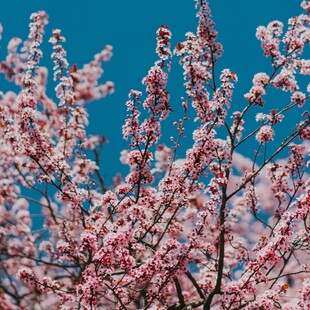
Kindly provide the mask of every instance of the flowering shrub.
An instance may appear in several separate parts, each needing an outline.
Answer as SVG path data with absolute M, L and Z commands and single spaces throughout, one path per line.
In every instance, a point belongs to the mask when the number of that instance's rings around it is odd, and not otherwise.
M 208 3 L 196 0 L 198 23 L 197 33 L 187 33 L 185 41 L 177 44 L 172 52 L 170 45 L 171 32 L 166 25 L 157 30 L 157 60 L 143 80 L 147 96 L 136 90 L 131 90 L 126 104 L 128 114 L 122 129 L 124 138 L 129 141 L 129 148 L 121 153 L 121 161 L 130 168 L 125 178 L 115 178 L 112 186 L 106 186 L 99 169 L 99 150 L 105 140 L 98 136 L 88 136 L 85 129 L 88 122 L 86 103 L 113 93 L 113 82 L 98 85 L 103 71 L 100 65 L 112 57 L 112 47 L 108 46 L 83 67 L 69 66 L 63 46 L 64 38 L 59 29 L 54 30 L 51 38 L 56 98 L 52 99 L 46 93 L 47 69 L 39 65 L 43 54 L 40 48 L 48 15 L 42 11 L 32 14 L 28 39 L 24 41 L 14 37 L 8 44 L 8 55 L 0 64 L 0 70 L 7 79 L 19 87 L 19 92 L 8 91 L 0 94 L 0 309 L 279 309 L 310 309 L 310 182 L 307 170 L 309 163 L 310 118 L 306 109 L 310 88 L 300 90 L 299 75 L 310 75 L 310 61 L 302 57 L 310 38 L 309 21 L 310 1 L 302 1 L 303 14 L 289 19 L 286 33 L 283 23 L 277 20 L 257 28 L 256 36 L 260 40 L 264 55 L 272 62 L 270 71 L 255 74 L 252 87 L 245 95 L 245 104 L 241 111 L 234 111 L 233 90 L 238 81 L 237 74 L 225 68 L 218 77 L 215 70 L 223 49 L 217 38 Z M 162 124 L 172 112 L 167 85 L 173 54 L 177 56 L 184 71 L 186 97 L 182 98 L 183 116 L 175 125 L 177 133 L 170 146 L 161 142 Z M 195 114 L 193 141 L 184 158 L 178 157 L 186 125 L 189 121 L 191 105 Z M 267 94 L 272 87 L 288 93 L 287 100 L 276 110 L 269 107 Z M 32 226 L 32 215 L 29 210 L 30 204 L 39 206 L 44 217 L 43 226 L 37 231 Z M 255 148 L 253 159 L 242 156 L 239 149 L 245 145 Z M 287 113 L 295 113 L 296 124 L 285 123 Z M 256 112 L 254 126 L 250 111 Z M 247 120 L 252 123 L 246 131 Z M 285 134 L 277 135 L 285 127 Z

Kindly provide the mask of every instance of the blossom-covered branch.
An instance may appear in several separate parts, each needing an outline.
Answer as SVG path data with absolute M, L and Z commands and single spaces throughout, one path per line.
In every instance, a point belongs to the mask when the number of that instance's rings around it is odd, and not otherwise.
M 60 29 L 54 29 L 50 37 L 56 98 L 47 96 L 48 69 L 40 65 L 43 37 L 47 23 L 47 13 L 40 11 L 31 15 L 30 34 L 25 41 L 14 37 L 8 44 L 8 54 L 0 64 L 0 72 L 19 87 L 19 91 L 0 92 L 0 309 L 231 309 L 308 309 L 310 305 L 310 190 L 309 173 L 310 119 L 308 110 L 310 84 L 306 87 L 301 77 L 309 75 L 309 61 L 304 55 L 310 41 L 310 1 L 301 1 L 303 13 L 288 20 L 287 30 L 282 22 L 276 20 L 257 28 L 256 36 L 271 65 L 270 72 L 259 72 L 248 79 L 254 83 L 243 97 L 236 99 L 233 90 L 239 86 L 237 74 L 230 69 L 218 70 L 218 62 L 223 52 L 207 0 L 196 0 L 198 23 L 197 31 L 187 33 L 184 41 L 177 44 L 173 54 L 170 43 L 172 35 L 170 29 L 162 24 L 156 32 L 156 53 L 158 58 L 142 81 L 145 91 L 131 90 L 126 104 L 127 114 L 122 130 L 124 139 L 128 141 L 128 149 L 122 151 L 120 160 L 129 170 L 126 176 L 116 176 L 112 182 L 104 180 L 100 172 L 100 148 L 106 141 L 104 137 L 87 135 L 88 116 L 86 103 L 113 93 L 113 82 L 98 83 L 104 71 L 100 66 L 112 57 L 112 47 L 108 45 L 89 63 L 80 68 L 68 63 L 64 37 Z M 170 123 L 177 103 L 170 100 L 168 81 L 175 56 L 184 70 L 184 95 L 179 102 L 184 114 L 171 124 L 177 130 L 169 145 L 163 122 Z M 270 104 L 268 94 L 273 87 L 287 95 L 276 108 Z M 189 148 L 183 150 L 181 144 L 189 125 L 194 128 Z M 289 113 L 294 113 L 295 124 L 287 120 Z M 36 215 L 43 219 L 41 226 L 36 223 Z M 244 105 L 237 110 L 235 101 Z M 250 150 L 242 155 L 244 149 Z

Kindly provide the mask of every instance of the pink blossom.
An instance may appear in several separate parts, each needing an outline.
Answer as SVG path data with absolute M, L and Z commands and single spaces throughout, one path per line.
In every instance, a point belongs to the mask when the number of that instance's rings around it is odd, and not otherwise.
M 262 87 L 266 86 L 269 82 L 269 76 L 265 73 L 259 73 L 255 74 L 255 75 L 253 79 L 253 84 L 256 86 L 262 86 Z
M 29 285 L 30 287 L 35 288 L 37 285 L 38 280 L 34 272 L 29 268 L 25 267 L 25 268 L 20 269 L 17 274 L 17 277 L 22 281 L 23 281 Z
M 276 37 L 280 34 L 281 30 L 281 26 L 278 25 L 277 22 L 273 22 L 269 24 L 267 28 L 262 26 L 257 27 L 256 36 L 262 43 L 261 44 L 265 56 L 270 56 L 273 58 L 279 57 L 280 55 L 279 48 L 280 42 L 278 38 Z M 275 26 L 274 28 L 272 27 Z
M 271 126 L 265 125 L 263 126 L 262 126 L 256 135 L 256 140 L 261 144 L 265 144 L 270 141 L 273 141 L 274 139 L 274 135 L 275 133 Z
M 301 7 L 307 11 L 309 14 L 310 6 L 310 2 L 309 1 L 305 1 L 305 0 L 301 2 Z
M 247 92 L 244 96 L 247 100 L 258 105 L 263 106 L 264 100 L 260 96 L 266 94 L 264 87 L 260 86 L 253 86 L 250 90 L 248 94 Z
M 297 82 L 296 81 L 293 75 L 292 75 L 288 72 L 286 70 L 282 70 L 282 72 L 275 77 L 272 82 L 275 87 L 278 88 L 283 89 L 281 90 L 293 92 L 297 90 L 298 88 Z
M 298 70 L 300 73 L 301 74 L 306 75 L 310 75 L 310 60 L 304 59 L 300 59 L 302 60 L 297 60 L 295 61 L 295 65 Z M 307 40 L 310 41 L 310 39 Z
M 299 91 L 295 92 L 294 92 L 291 97 L 291 101 L 297 103 L 298 107 L 302 107 L 303 106 L 305 102 L 306 96 L 305 94 Z
M 310 302 L 310 283 L 309 279 L 305 279 L 303 283 L 303 286 L 301 290 L 300 289 L 301 302 L 298 304 L 302 307 L 307 308 L 305 307 L 309 308 Z

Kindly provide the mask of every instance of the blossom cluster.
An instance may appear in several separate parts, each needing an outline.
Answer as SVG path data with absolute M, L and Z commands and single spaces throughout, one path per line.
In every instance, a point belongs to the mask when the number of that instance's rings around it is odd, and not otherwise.
M 104 137 L 87 135 L 88 115 L 86 104 L 114 92 L 114 82 L 98 83 L 103 73 L 102 63 L 112 58 L 112 47 L 108 45 L 87 64 L 80 68 L 69 64 L 64 46 L 65 38 L 59 29 L 52 30 L 51 43 L 56 100 L 47 95 L 48 69 L 39 64 L 43 54 L 41 47 L 48 18 L 44 11 L 32 14 L 29 37 L 24 41 L 16 37 L 8 43 L 8 55 L 0 64 L 0 72 L 18 87 L 18 91 L 0 92 L 0 309 L 211 309 L 309 309 L 310 291 L 309 275 L 310 271 L 310 188 L 309 173 L 310 119 L 307 111 L 310 89 L 299 82 L 300 75 L 309 75 L 309 62 L 303 55 L 309 41 L 309 1 L 302 1 L 301 6 L 306 12 L 289 20 L 287 29 L 280 20 L 258 27 L 256 35 L 261 42 L 264 55 L 270 57 L 271 72 L 258 72 L 251 78 L 253 85 L 243 98 L 236 99 L 244 105 L 236 111 L 234 88 L 239 86 L 237 74 L 228 68 L 217 75 L 217 62 L 223 52 L 207 0 L 196 0 L 198 23 L 197 31 L 187 33 L 184 41 L 177 44 L 174 51 L 183 69 L 185 94 L 181 101 L 183 116 L 173 123 L 177 130 L 171 144 L 165 143 L 166 133 L 162 125 L 174 117 L 168 84 L 173 55 L 171 48 L 171 30 L 166 26 L 160 26 L 156 33 L 158 58 L 142 81 L 146 91 L 131 90 L 126 104 L 127 114 L 122 130 L 129 147 L 121 152 L 120 161 L 129 167 L 126 176 L 115 175 L 111 183 L 105 182 L 100 166 L 100 148 L 106 141 Z M 275 108 L 270 105 L 268 95 L 271 86 L 287 95 L 288 100 Z M 182 148 L 186 126 L 192 120 L 192 139 L 187 149 Z M 289 124 L 288 113 L 294 113 L 296 124 Z M 39 227 L 32 218 L 37 216 L 43 221 Z M 251 150 L 242 155 L 244 149 Z

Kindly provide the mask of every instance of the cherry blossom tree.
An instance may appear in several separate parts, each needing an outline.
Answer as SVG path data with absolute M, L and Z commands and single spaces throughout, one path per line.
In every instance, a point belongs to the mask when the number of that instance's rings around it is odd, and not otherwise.
M 29 35 L 25 41 L 14 37 L 8 44 L 6 58 L 0 62 L 0 72 L 20 90 L 0 93 L 0 309 L 228 309 L 310 309 L 310 193 L 309 164 L 310 116 L 306 109 L 310 88 L 299 82 L 301 76 L 310 74 L 310 61 L 302 56 L 310 38 L 309 21 L 310 1 L 301 1 L 303 13 L 290 19 L 286 27 L 279 20 L 257 28 L 256 36 L 271 66 L 269 72 L 260 72 L 251 77 L 253 85 L 245 95 L 240 112 L 234 109 L 233 91 L 238 82 L 237 74 L 226 68 L 219 75 L 216 69 L 224 48 L 219 44 L 207 1 L 196 0 L 198 27 L 196 33 L 186 33 L 186 39 L 171 50 L 170 44 L 171 32 L 167 26 L 161 26 L 156 33 L 158 59 L 143 80 L 145 91 L 131 90 L 126 105 L 128 114 L 122 129 L 129 148 L 121 152 L 121 162 L 128 166 L 129 172 L 125 177 L 115 176 L 112 185 L 107 185 L 100 171 L 100 149 L 105 142 L 104 137 L 88 135 L 85 129 L 88 123 L 86 103 L 113 93 L 113 82 L 98 83 L 103 72 L 101 65 L 112 57 L 112 46 L 107 46 L 89 63 L 80 68 L 75 65 L 69 66 L 63 46 L 65 39 L 59 29 L 54 29 L 50 40 L 54 65 L 55 97 L 47 96 L 47 68 L 39 65 L 42 55 L 41 45 L 48 16 L 42 11 L 32 14 Z M 173 124 L 175 134 L 170 143 L 163 144 L 162 124 L 173 111 L 167 86 L 172 57 L 176 57 L 184 70 L 184 96 L 179 103 L 184 112 Z M 268 92 L 273 89 L 287 93 L 286 101 L 274 109 L 268 101 Z M 192 143 L 184 157 L 180 155 L 187 125 L 195 126 Z M 45 219 L 40 229 L 33 226 L 34 213 L 29 211 L 29 206 L 35 206 Z M 297 121 L 293 124 L 284 117 L 293 112 Z M 242 155 L 241 148 L 246 147 L 255 151 Z

